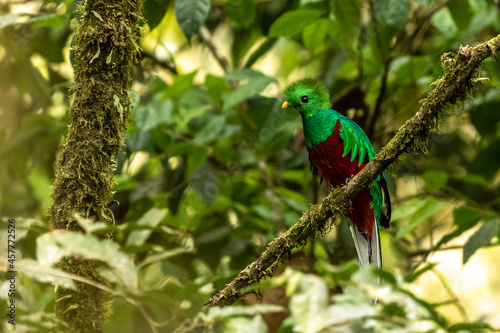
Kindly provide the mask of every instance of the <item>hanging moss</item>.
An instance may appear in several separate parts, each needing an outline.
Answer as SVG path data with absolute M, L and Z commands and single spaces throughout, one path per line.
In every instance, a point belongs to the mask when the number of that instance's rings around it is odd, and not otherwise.
M 79 233 L 81 229 L 73 218 L 75 213 L 102 222 L 112 222 L 112 214 L 108 207 L 108 200 L 112 197 L 114 184 L 113 175 L 116 165 L 116 157 L 124 143 L 124 131 L 131 103 L 128 93 L 131 81 L 130 73 L 139 51 L 137 42 L 138 34 L 138 22 L 141 17 L 141 0 L 87 0 L 80 9 L 82 16 L 75 43 L 75 83 L 70 91 L 74 94 L 74 102 L 71 108 L 71 120 L 67 138 L 58 156 L 57 167 L 52 195 L 53 203 L 49 210 L 52 229 L 62 229 Z M 109 295 L 93 287 L 77 282 L 78 292 L 59 288 L 56 292 L 56 316 L 64 321 L 76 332 L 103 332 L 107 315 L 106 304 L 109 300 Z M 98 261 L 67 258 L 59 263 L 58 267 L 70 273 L 89 278 L 104 284 L 107 282 L 98 275 L 97 268 L 101 265 Z

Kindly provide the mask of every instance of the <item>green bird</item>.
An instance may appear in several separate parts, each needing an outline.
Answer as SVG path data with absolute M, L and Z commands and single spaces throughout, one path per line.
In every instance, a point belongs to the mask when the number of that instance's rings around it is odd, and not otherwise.
M 315 176 L 318 172 L 329 186 L 341 186 L 365 167 L 367 163 L 373 159 L 375 151 L 364 131 L 351 119 L 342 115 L 331 108 L 329 95 L 324 85 L 316 79 L 307 78 L 291 83 L 285 91 L 285 101 L 281 108 L 293 107 L 298 110 L 302 117 L 306 148 L 308 152 L 312 171 Z M 352 207 L 346 214 L 350 229 L 358 256 L 360 266 L 370 264 L 381 268 L 382 260 L 379 232 L 379 226 L 389 228 L 391 210 L 389 193 L 384 175 L 382 174 L 352 200 Z M 387 209 L 385 214 L 381 209 L 384 196 Z

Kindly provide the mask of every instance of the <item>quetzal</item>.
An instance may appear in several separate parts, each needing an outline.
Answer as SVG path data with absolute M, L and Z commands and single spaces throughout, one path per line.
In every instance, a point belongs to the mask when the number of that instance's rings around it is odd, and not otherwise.
M 328 93 L 324 85 L 316 79 L 307 78 L 291 83 L 285 91 L 285 101 L 281 108 L 293 107 L 299 111 L 302 117 L 303 126 L 306 148 L 308 152 L 312 171 L 315 176 L 318 171 L 329 186 L 336 186 L 343 185 L 353 176 L 363 169 L 366 164 L 373 159 L 375 152 L 366 134 L 354 121 L 332 109 Z M 379 232 L 379 225 L 388 229 L 390 218 L 390 199 L 385 178 L 383 174 L 366 188 L 361 191 L 352 201 L 352 208 L 346 213 L 360 265 L 371 264 L 381 268 L 382 261 Z M 383 193 L 387 209 L 385 214 L 382 210 Z

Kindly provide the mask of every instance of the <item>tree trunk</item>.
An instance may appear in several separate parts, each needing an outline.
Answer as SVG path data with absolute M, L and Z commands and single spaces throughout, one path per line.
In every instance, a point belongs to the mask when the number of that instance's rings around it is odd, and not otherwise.
M 108 200 L 112 197 L 114 184 L 113 175 L 116 164 L 116 157 L 123 145 L 125 128 L 130 107 L 128 92 L 131 80 L 130 73 L 138 53 L 138 21 L 141 16 L 141 0 L 87 0 L 80 10 L 82 16 L 73 48 L 75 53 L 75 83 L 71 90 L 74 95 L 74 102 L 71 108 L 71 121 L 67 139 L 58 155 L 58 169 L 56 173 L 52 195 L 53 203 L 49 210 L 52 230 L 61 229 L 72 232 L 81 232 L 82 230 L 74 218 L 75 214 L 93 219 L 97 222 L 112 222 L 112 214 L 108 207 Z M 55 312 L 57 317 L 65 322 L 67 326 L 60 331 L 91 332 L 103 332 L 109 310 L 110 295 L 94 287 L 75 281 L 78 291 L 58 288 L 56 294 Z M 66 258 L 56 265 L 67 272 L 85 277 L 104 284 L 108 283 L 97 272 L 97 267 L 102 264 L 98 261 L 75 258 Z

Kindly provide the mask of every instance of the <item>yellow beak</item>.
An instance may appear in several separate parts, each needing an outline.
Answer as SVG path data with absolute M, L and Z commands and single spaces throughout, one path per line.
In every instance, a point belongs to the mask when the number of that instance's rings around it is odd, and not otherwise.
M 286 108 L 290 107 L 289 103 L 286 101 L 282 104 L 282 108 Z

